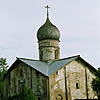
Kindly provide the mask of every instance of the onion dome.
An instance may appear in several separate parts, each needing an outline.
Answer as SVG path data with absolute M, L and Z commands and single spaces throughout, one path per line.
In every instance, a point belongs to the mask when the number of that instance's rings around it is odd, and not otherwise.
M 59 40 L 60 36 L 60 32 L 57 27 L 50 22 L 48 15 L 48 8 L 47 10 L 47 18 L 45 24 L 40 27 L 37 32 L 37 37 L 39 41 L 44 40 L 49 40 L 47 39 L 52 40 Z M 47 7 L 48 7 L 48 6 L 47 5 Z

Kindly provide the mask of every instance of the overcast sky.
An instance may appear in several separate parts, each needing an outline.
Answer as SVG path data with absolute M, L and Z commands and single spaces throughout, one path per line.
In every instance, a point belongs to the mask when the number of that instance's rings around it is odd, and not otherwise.
M 60 41 L 61 54 L 61 58 L 64 58 L 75 55 L 79 55 L 91 64 L 97 69 L 100 65 L 100 15 L 100 0 L 0 0 L 0 57 L 4 57 L 7 58 L 8 64 L 10 65 L 15 61 L 16 57 L 22 57 L 29 58 L 38 59 L 38 51 L 37 36 L 36 38 L 38 28 L 42 25 L 43 25 L 46 19 L 46 11 L 45 6 L 48 4 L 51 8 L 49 9 L 50 17 L 51 22 L 59 28 L 61 36 Z

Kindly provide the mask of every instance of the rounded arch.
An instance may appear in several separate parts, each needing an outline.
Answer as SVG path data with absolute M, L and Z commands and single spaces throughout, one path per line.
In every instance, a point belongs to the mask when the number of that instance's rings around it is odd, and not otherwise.
M 62 94 L 58 94 L 56 98 L 56 100 L 63 100 L 63 98 Z
M 65 100 L 64 94 L 60 91 L 58 92 L 56 92 L 55 99 L 56 100 Z

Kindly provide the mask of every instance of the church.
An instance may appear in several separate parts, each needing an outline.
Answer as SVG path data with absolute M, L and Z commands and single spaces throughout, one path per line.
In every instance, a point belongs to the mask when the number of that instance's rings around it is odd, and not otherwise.
M 11 97 L 15 95 L 20 93 L 22 90 L 24 85 L 32 90 L 33 94 L 38 97 L 38 100 L 66 100 L 85 99 L 95 99 L 93 98 L 97 95 L 96 94 L 92 89 L 91 86 L 91 82 L 94 77 L 95 79 L 95 75 L 96 69 L 86 61 L 79 55 L 69 57 L 61 59 L 60 58 L 60 49 L 59 45 L 60 41 L 60 32 L 58 28 L 53 24 L 51 22 L 49 18 L 48 8 L 50 8 L 47 5 L 47 15 L 46 22 L 38 29 L 37 34 L 38 43 L 39 51 L 39 60 L 24 58 L 16 58 L 16 61 L 12 64 L 8 70 L 4 80 L 5 85 L 4 90 L 4 94 L 3 92 L 4 97 Z

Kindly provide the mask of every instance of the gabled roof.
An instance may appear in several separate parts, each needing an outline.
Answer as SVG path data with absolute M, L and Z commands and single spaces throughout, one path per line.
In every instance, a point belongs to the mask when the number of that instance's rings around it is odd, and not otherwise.
M 89 68 L 95 72 L 96 70 L 93 66 L 88 63 L 78 55 L 76 56 L 74 56 L 62 59 L 51 61 L 45 62 L 38 60 L 29 59 L 23 58 L 16 58 L 18 59 L 14 62 L 16 62 L 20 61 L 26 64 L 30 67 L 40 72 L 46 76 L 48 76 L 52 74 L 57 71 L 65 65 L 66 65 L 73 61 L 74 60 L 78 59 L 78 58 L 85 63 L 88 64 Z M 13 69 L 13 67 L 11 66 L 8 71 L 9 73 L 10 69 Z
M 37 60 L 33 60 L 22 58 L 18 58 L 18 59 L 31 67 L 42 73 L 47 76 L 48 76 L 48 71 L 49 65 L 47 63 Z
M 50 64 L 50 66 L 48 70 L 48 75 L 50 75 L 58 70 L 63 67 L 65 66 L 63 65 L 66 65 L 70 63 L 72 61 L 78 58 L 78 56 L 72 56 L 74 57 L 70 57 L 62 59 L 57 60 Z
M 69 63 L 78 57 L 79 56 L 72 56 L 74 57 L 70 57 L 68 58 L 62 59 L 51 61 L 45 62 L 37 60 L 31 60 L 23 58 L 18 58 L 18 59 L 26 64 L 40 72 L 45 75 L 48 76 L 55 72 L 65 65 Z

